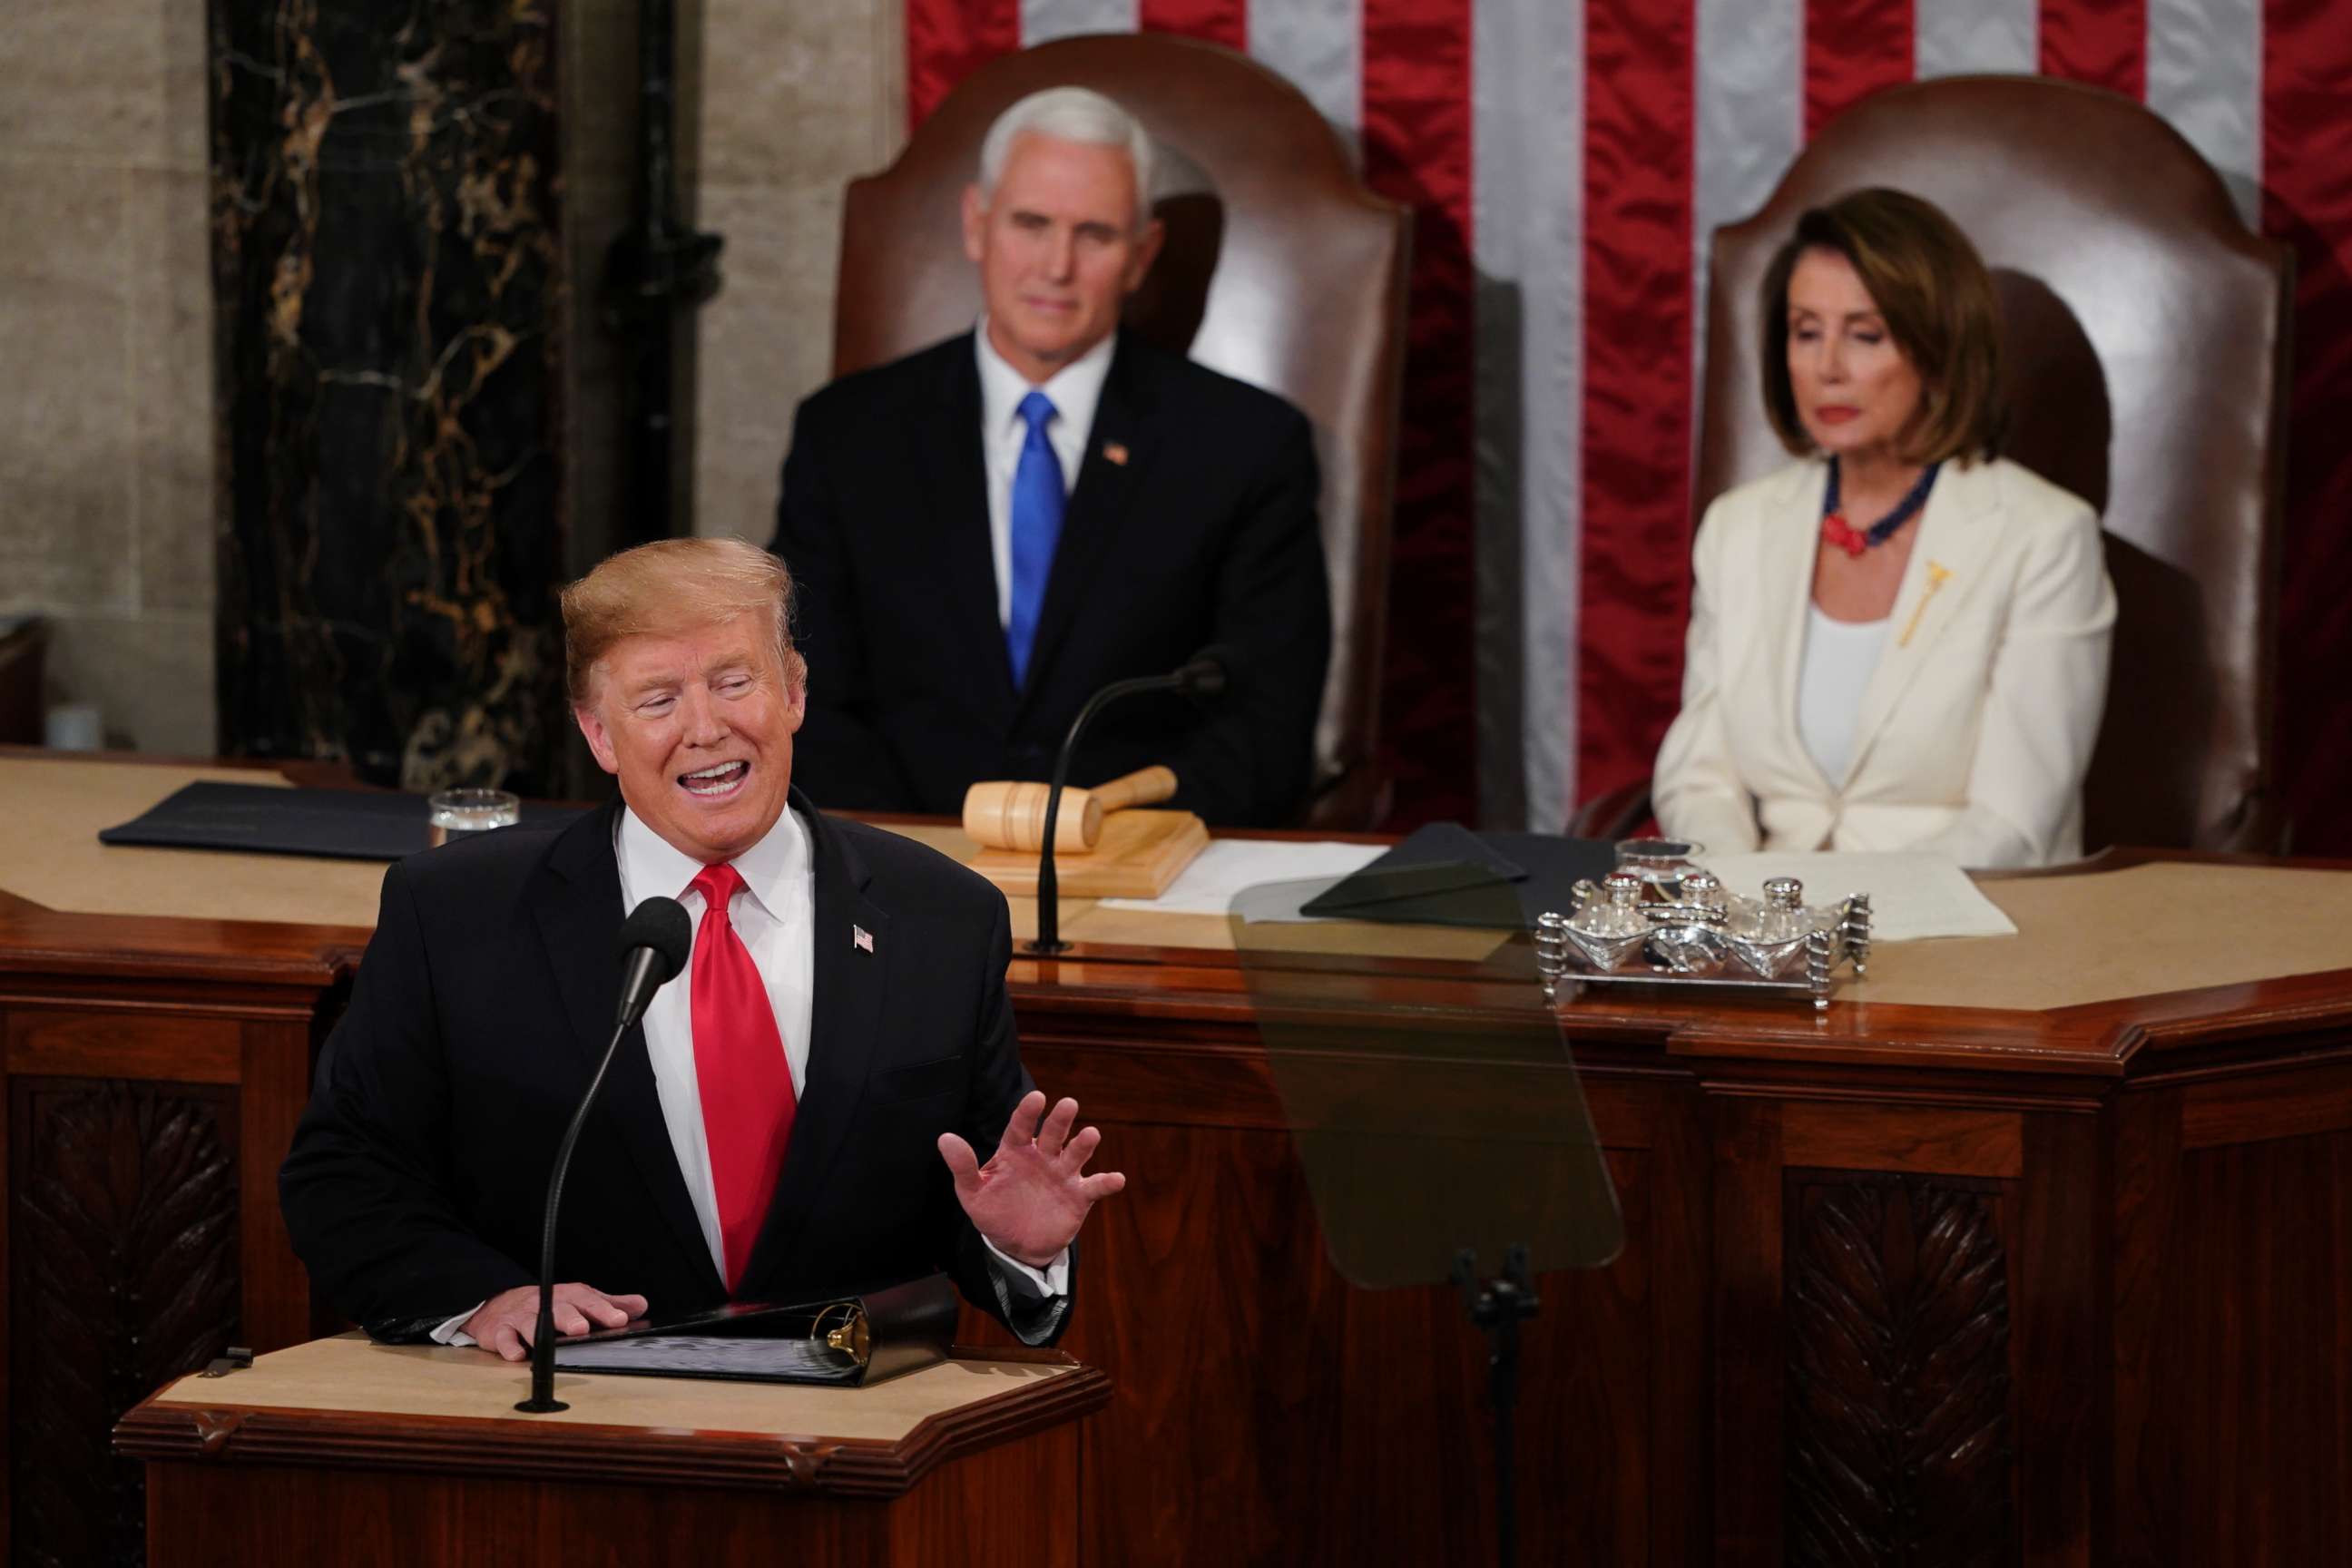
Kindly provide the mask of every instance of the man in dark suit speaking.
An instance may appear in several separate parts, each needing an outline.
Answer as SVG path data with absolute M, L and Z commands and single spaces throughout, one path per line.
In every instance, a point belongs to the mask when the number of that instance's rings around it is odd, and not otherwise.
M 1004 984 L 1011 941 L 1003 897 L 979 878 L 911 840 L 820 815 L 791 784 L 805 680 L 785 619 L 791 580 L 773 555 L 739 541 L 682 540 L 646 545 L 611 558 L 563 595 L 571 694 L 580 726 L 622 799 L 557 831 L 508 828 L 393 866 L 349 1009 L 320 1054 L 314 1093 L 280 1175 L 282 1203 L 294 1245 L 325 1295 L 382 1339 L 477 1343 L 520 1360 L 536 1320 L 535 1261 L 550 1165 L 616 1013 L 622 921 L 646 897 L 678 896 L 696 926 L 691 960 L 624 1041 L 571 1164 L 558 1240 L 555 1324 L 563 1334 L 731 1300 L 788 1301 L 884 1286 L 939 1270 L 1030 1343 L 1056 1336 L 1067 1313 L 1070 1248 L 1087 1210 L 1124 1178 L 1082 1171 L 1099 1137 L 1066 1099 L 1048 1112 L 1022 1069 Z
M 1308 421 L 1282 399 L 1158 349 L 1118 326 L 1122 301 L 1140 284 L 1162 241 L 1149 205 L 1152 143 L 1129 115 L 1100 94 L 1063 87 L 1016 102 L 991 128 L 963 206 L 963 247 L 979 270 L 986 314 L 973 331 L 827 386 L 801 406 L 785 468 L 775 546 L 798 581 L 798 640 L 811 660 L 811 724 L 800 763 L 806 788 L 829 807 L 957 812 L 973 781 L 1049 776 L 1056 749 L 1086 699 L 1111 679 L 1165 673 L 1213 642 L 1231 650 L 1234 687 L 1213 710 L 1165 695 L 1107 709 L 1072 763 L 1071 782 L 1090 784 L 1152 763 L 1168 763 L 1181 781 L 1176 803 L 1219 825 L 1278 825 L 1296 816 L 1311 785 L 1314 730 L 1329 655 L 1329 595 L 1316 517 L 1318 470 Z

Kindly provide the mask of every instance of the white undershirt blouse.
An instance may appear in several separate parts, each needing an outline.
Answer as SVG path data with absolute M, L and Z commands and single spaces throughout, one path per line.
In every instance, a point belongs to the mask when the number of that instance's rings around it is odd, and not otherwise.
M 1797 718 L 1801 740 L 1833 791 L 1842 788 L 1853 763 L 1863 695 L 1877 664 L 1889 625 L 1888 617 L 1867 622 L 1845 622 L 1830 617 L 1816 605 L 1809 604 L 1799 683 Z

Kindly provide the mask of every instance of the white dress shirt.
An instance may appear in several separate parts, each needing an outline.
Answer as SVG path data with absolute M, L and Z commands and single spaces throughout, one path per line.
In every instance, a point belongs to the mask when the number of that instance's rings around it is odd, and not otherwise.
M 765 983 L 797 1101 L 804 1089 L 813 1017 L 814 889 L 808 830 L 797 812 L 787 809 L 766 837 L 732 861 L 743 883 L 731 900 L 728 917 Z M 642 1019 L 647 1051 L 666 1127 L 707 1247 L 721 1279 L 729 1275 L 693 1050 L 690 967 L 656 993 Z M 625 910 L 632 910 L 647 897 L 674 896 L 687 909 L 698 938 L 706 910 L 704 898 L 689 886 L 703 868 L 625 808 L 614 835 Z M 1067 1293 L 1067 1248 L 1043 1270 L 1008 1257 L 983 1237 L 1010 1289 L 1030 1300 Z M 437 1342 L 467 1346 L 476 1342 L 461 1330 L 481 1303 L 442 1323 L 430 1336 Z M 597 1282 L 598 1288 L 627 1292 L 630 1281 Z
M 994 350 L 989 340 L 987 320 L 983 315 L 974 332 L 982 396 L 983 447 L 1000 626 L 1009 623 L 1012 594 L 1011 491 L 1028 426 L 1017 410 L 1031 390 L 1042 391 L 1056 407 L 1046 432 L 1059 466 L 1066 499 L 1074 489 L 1116 345 L 1116 333 L 1111 334 L 1035 388 Z

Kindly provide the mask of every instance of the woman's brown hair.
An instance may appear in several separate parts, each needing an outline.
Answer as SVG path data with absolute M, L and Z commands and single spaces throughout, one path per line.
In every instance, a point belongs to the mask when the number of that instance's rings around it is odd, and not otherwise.
M 1815 447 L 1801 418 L 1788 368 L 1789 284 L 1803 253 L 1820 247 L 1841 255 L 1853 266 L 1895 342 L 1921 378 L 1922 405 L 1903 438 L 1905 460 L 1920 464 L 1996 456 L 2006 431 L 2009 416 L 2000 367 L 1999 304 L 1990 274 L 1972 245 L 1947 215 L 1922 198 L 1887 188 L 1869 188 L 1805 212 L 1769 265 L 1762 289 L 1762 374 L 1766 412 L 1783 444 L 1793 455 L 1807 456 Z

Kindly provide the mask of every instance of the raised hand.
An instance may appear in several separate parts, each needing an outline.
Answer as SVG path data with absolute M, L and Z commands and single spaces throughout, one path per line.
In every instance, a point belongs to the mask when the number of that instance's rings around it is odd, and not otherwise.
M 462 1326 L 462 1331 L 473 1338 L 481 1348 L 494 1352 L 507 1361 L 519 1362 L 528 1356 L 540 1303 L 536 1286 L 521 1286 L 503 1292 L 485 1302 Z M 617 1328 L 646 1313 L 647 1299 L 636 1294 L 607 1294 L 574 1281 L 555 1286 L 551 1318 L 559 1338 L 588 1333 L 593 1328 Z
M 1039 1125 L 1045 1105 L 1045 1095 L 1034 1089 L 1017 1105 L 992 1156 L 982 1166 L 970 1145 L 954 1132 L 941 1134 L 937 1144 L 953 1176 L 959 1202 L 980 1233 L 1008 1257 L 1034 1268 L 1047 1268 L 1076 1237 L 1093 1204 L 1123 1189 L 1125 1177 L 1117 1172 L 1085 1174 L 1082 1169 L 1101 1140 L 1098 1130 L 1090 1126 L 1071 1133 L 1079 1109 L 1074 1099 L 1063 1098 Z

